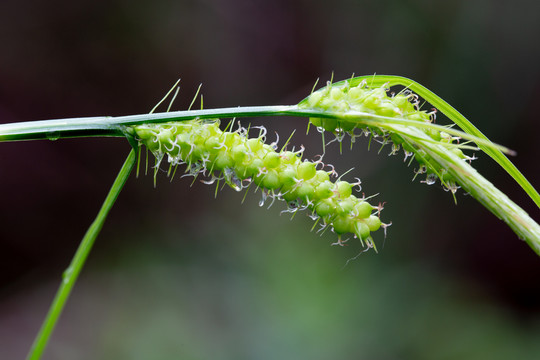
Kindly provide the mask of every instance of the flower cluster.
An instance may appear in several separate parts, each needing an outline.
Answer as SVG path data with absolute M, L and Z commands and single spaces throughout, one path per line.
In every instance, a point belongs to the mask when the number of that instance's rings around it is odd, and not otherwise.
M 352 192 L 356 186 L 360 191 L 360 181 L 349 183 L 338 178 L 333 182 L 330 177 L 338 177 L 332 166 L 322 162 L 322 156 L 316 161 L 302 160 L 303 147 L 298 151 L 288 151 L 285 146 L 278 152 L 277 142 L 265 144 L 266 130 L 262 127 L 253 127 L 250 131 L 258 130 L 258 136 L 250 138 L 248 134 L 250 130 L 239 125 L 237 131 L 222 131 L 219 126 L 219 120 L 194 120 L 161 124 L 147 124 L 133 127 L 137 137 L 156 157 L 158 165 L 166 157 L 172 166 L 186 164 L 186 173 L 195 176 L 201 174 L 211 178 L 206 184 L 222 180 L 239 192 L 253 184 L 262 189 L 263 195 L 262 205 L 267 200 L 284 200 L 287 204 L 287 208 L 284 212 L 294 213 L 300 210 L 308 210 L 311 218 L 321 224 L 321 230 L 331 229 L 339 236 L 336 244 L 341 245 L 347 240 L 342 240 L 341 235 L 351 233 L 369 247 L 375 247 L 370 233 L 386 226 L 379 218 L 382 205 L 374 207 L 363 198 L 356 197 Z
M 383 117 L 409 120 L 425 123 L 431 123 L 435 120 L 436 110 L 429 112 L 420 109 L 418 96 L 408 90 L 389 95 L 385 86 L 372 88 L 364 80 L 353 86 L 347 81 L 335 84 L 328 83 L 326 87 L 314 92 L 298 106 L 305 108 L 314 109 L 338 114 L 361 113 Z M 426 183 L 431 185 L 439 178 L 444 187 L 454 192 L 457 188 L 455 181 L 445 168 L 435 161 L 429 155 L 415 139 L 388 130 L 378 126 L 369 126 L 355 122 L 332 118 L 310 118 L 310 122 L 318 128 L 321 132 L 325 130 L 336 134 L 338 141 L 342 139 L 344 134 L 350 134 L 353 139 L 358 136 L 353 132 L 356 128 L 360 129 L 364 135 L 371 136 L 383 145 L 392 144 L 392 149 L 390 155 L 396 155 L 402 146 L 405 154 L 405 160 L 409 157 L 414 156 L 420 166 L 416 174 L 426 173 Z M 457 144 L 460 138 L 439 130 L 425 127 L 420 129 L 435 142 L 445 145 L 452 152 L 460 158 L 469 161 L 475 159 L 464 154 Z

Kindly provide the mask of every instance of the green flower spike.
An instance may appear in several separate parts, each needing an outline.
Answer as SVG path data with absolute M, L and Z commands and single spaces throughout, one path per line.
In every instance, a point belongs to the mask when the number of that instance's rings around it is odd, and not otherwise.
M 367 201 L 352 194 L 352 188 L 361 189 L 359 179 L 355 184 L 339 180 L 333 183 L 330 178 L 338 176 L 332 166 L 323 164 L 322 156 L 316 161 L 302 160 L 304 147 L 297 151 L 287 151 L 285 146 L 278 152 L 277 142 L 265 145 L 266 129 L 259 127 L 259 133 L 257 137 L 248 138 L 249 130 L 241 126 L 235 131 L 223 131 L 219 128 L 220 120 L 192 120 L 183 122 L 134 126 L 137 139 L 149 149 L 156 158 L 156 170 L 165 156 L 171 166 L 186 165 L 186 173 L 196 178 L 200 175 L 210 177 L 208 184 L 224 180 L 230 187 L 238 191 L 248 188 L 252 183 L 262 190 L 261 206 L 271 198 L 271 205 L 276 199 L 287 202 L 287 209 L 282 212 L 294 214 L 302 210 L 308 210 L 312 219 L 321 224 L 320 232 L 329 228 L 339 236 L 335 245 L 343 245 L 342 234 L 351 233 L 369 248 L 376 248 L 370 233 L 388 225 L 382 223 L 379 218 L 383 206 L 372 206 Z
M 474 169 L 470 164 L 476 157 L 467 155 L 462 150 L 483 151 L 498 163 L 527 193 L 536 204 L 540 207 L 540 195 L 504 154 L 516 154 L 511 150 L 492 142 L 459 112 L 439 97 L 421 85 L 409 79 L 397 76 L 374 75 L 357 77 L 333 84 L 329 82 L 326 87 L 314 92 L 298 104 L 298 108 L 310 116 L 310 123 L 316 126 L 321 133 L 328 131 L 332 132 L 340 143 L 345 135 L 350 134 L 352 143 L 358 137 L 364 135 L 381 144 L 381 150 L 386 145 L 391 145 L 390 155 L 396 155 L 402 148 L 405 154 L 405 162 L 409 157 L 420 164 L 414 176 L 425 174 L 424 184 L 432 185 L 439 179 L 444 189 L 450 191 L 457 203 L 455 193 L 460 187 L 511 227 L 516 234 L 530 245 L 536 253 L 540 255 L 540 226 L 523 210 Z M 454 123 L 448 127 L 434 124 L 436 110 L 424 111 L 419 108 L 419 95 L 432 104 Z M 406 88 L 397 94 L 388 94 L 388 86 L 400 85 Z M 453 129 L 454 125 L 458 126 L 464 131 Z
M 363 113 L 381 117 L 416 122 L 420 124 L 432 124 L 436 116 L 436 109 L 429 112 L 420 109 L 417 95 L 408 90 L 389 96 L 385 85 L 373 88 L 366 85 L 368 81 L 364 80 L 353 86 L 348 82 L 337 84 L 328 83 L 326 87 L 313 93 L 299 107 L 332 113 L 349 114 Z M 342 119 L 310 117 L 310 123 L 318 128 L 319 132 L 328 131 L 334 133 L 338 141 L 343 140 L 343 135 L 348 134 L 354 139 L 362 135 L 369 136 L 383 146 L 390 144 L 391 148 L 389 155 L 396 155 L 402 147 L 406 161 L 410 157 L 418 162 L 419 168 L 415 171 L 415 175 L 426 174 L 424 184 L 433 185 L 438 177 L 445 189 L 455 193 L 459 187 L 455 179 L 444 166 L 436 161 L 418 145 L 398 133 L 377 125 L 371 126 L 352 121 L 348 121 L 344 115 Z M 445 146 L 458 157 L 462 160 L 473 161 L 474 157 L 465 155 L 461 149 L 471 147 L 459 144 L 460 136 L 453 136 L 445 131 L 451 130 L 442 131 L 436 128 L 428 127 L 419 129 L 433 142 Z M 360 134 L 354 133 L 356 129 L 361 130 Z

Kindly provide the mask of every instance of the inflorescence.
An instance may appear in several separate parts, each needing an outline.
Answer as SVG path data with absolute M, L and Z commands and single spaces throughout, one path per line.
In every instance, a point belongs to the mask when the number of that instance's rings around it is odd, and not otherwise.
M 307 99 L 300 103 L 298 107 L 336 114 L 364 114 L 382 119 L 403 119 L 423 123 L 434 123 L 436 115 L 436 108 L 429 111 L 421 110 L 418 96 L 406 89 L 397 94 L 389 94 L 386 86 L 371 88 L 365 79 L 353 87 L 349 81 L 333 84 L 329 82 L 327 86 L 311 94 Z M 377 125 L 372 126 L 353 121 L 349 121 L 332 117 L 326 118 L 310 118 L 310 123 L 316 126 L 320 132 L 328 131 L 335 134 L 337 140 L 341 141 L 345 134 L 350 134 L 352 143 L 358 137 L 363 135 L 368 136 L 378 142 L 383 146 L 390 144 L 391 148 L 390 155 L 396 155 L 402 147 L 405 155 L 404 162 L 410 157 L 419 163 L 419 169 L 415 170 L 415 177 L 419 174 L 426 174 L 425 183 L 432 185 L 439 178 L 444 188 L 454 193 L 459 187 L 453 177 L 444 166 L 435 161 L 423 148 L 420 142 L 405 135 L 389 130 Z M 431 142 L 443 145 L 462 160 L 470 161 L 475 159 L 464 154 L 459 145 L 460 137 L 453 136 L 446 132 L 431 128 L 418 128 L 427 135 Z M 355 133 L 355 129 L 359 129 L 360 133 Z
M 302 210 L 309 211 L 309 216 L 319 224 L 321 232 L 330 229 L 339 236 L 336 245 L 343 245 L 347 240 L 342 238 L 342 234 L 351 233 L 369 248 L 376 248 L 370 233 L 388 225 L 381 223 L 380 216 L 382 205 L 372 206 L 365 197 L 360 198 L 353 195 L 353 189 L 360 191 L 360 179 L 352 183 L 341 180 L 332 165 L 322 163 L 322 155 L 315 161 L 309 161 L 302 158 L 304 149 L 290 151 L 286 150 L 287 144 L 278 152 L 277 141 L 266 145 L 266 129 L 262 127 L 243 128 L 240 123 L 235 131 L 221 131 L 219 120 L 205 120 L 196 119 L 182 122 L 134 126 L 137 138 L 156 156 L 156 169 L 165 157 L 174 169 L 179 165 L 186 165 L 186 174 L 196 177 L 203 175 L 210 180 L 202 181 L 209 184 L 223 181 L 238 192 L 248 188 L 253 184 L 262 190 L 261 206 L 267 201 L 281 200 L 287 202 L 287 209 L 282 212 L 294 214 Z M 258 129 L 258 136 L 249 138 L 248 133 Z

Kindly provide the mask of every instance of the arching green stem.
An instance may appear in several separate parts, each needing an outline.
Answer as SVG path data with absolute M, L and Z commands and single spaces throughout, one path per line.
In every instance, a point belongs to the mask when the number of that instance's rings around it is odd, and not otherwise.
M 13 141 L 47 139 L 54 140 L 62 138 L 101 136 L 124 137 L 130 130 L 129 126 L 154 123 L 191 120 L 196 118 L 203 119 L 221 118 L 288 115 L 297 116 L 305 116 L 295 104 L 291 106 L 272 106 L 240 107 L 198 110 L 192 110 L 134 115 L 112 117 L 108 116 L 75 118 L 48 120 L 4 124 L 0 124 L 0 141 Z

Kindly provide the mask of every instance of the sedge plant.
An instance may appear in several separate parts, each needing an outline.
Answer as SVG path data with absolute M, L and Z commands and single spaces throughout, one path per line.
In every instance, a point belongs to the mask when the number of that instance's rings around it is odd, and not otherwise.
M 155 113 L 156 108 L 176 89 L 170 104 L 178 93 L 177 83 L 149 114 L 114 117 L 77 118 L 26 122 L 0 125 L 0 141 L 8 141 L 100 136 L 122 137 L 127 139 L 132 148 L 96 218 L 83 238 L 71 263 L 63 274 L 61 284 L 40 330 L 28 355 L 28 359 L 39 359 L 43 353 L 70 293 L 111 208 L 125 183 L 140 159 L 143 146 L 155 156 L 154 179 L 159 168 L 167 163 L 169 176 L 174 177 L 179 167 L 183 174 L 216 186 L 216 192 L 225 184 L 237 191 L 260 190 L 262 196 L 260 204 L 281 201 L 285 203 L 283 212 L 294 214 L 303 211 L 314 220 L 314 227 L 320 232 L 330 231 L 336 234 L 334 245 L 342 245 L 352 237 L 360 242 L 364 248 L 377 250 L 375 232 L 384 232 L 391 223 L 382 216 L 383 204 L 374 204 L 369 197 L 357 196 L 361 189 L 360 180 L 347 181 L 331 165 L 324 162 L 324 153 L 314 159 L 304 159 L 304 147 L 292 145 L 292 135 L 281 146 L 278 141 L 267 143 L 265 127 L 243 126 L 238 118 L 258 116 L 291 116 L 309 118 L 309 124 L 323 135 L 323 146 L 326 139 L 341 142 L 345 136 L 350 136 L 353 143 L 357 137 L 368 137 L 370 146 L 379 143 L 381 150 L 386 146 L 392 156 L 402 152 L 407 164 L 415 163 L 415 175 L 428 185 L 438 182 L 454 196 L 460 188 L 473 197 L 504 222 L 540 256 L 540 226 L 523 210 L 474 169 L 472 162 L 475 158 L 469 151 L 484 151 L 509 173 L 540 208 L 540 195 L 505 155 L 514 155 L 512 150 L 492 142 L 461 114 L 441 98 L 415 81 L 400 76 L 370 75 L 357 77 L 335 83 L 331 81 L 295 105 L 202 109 L 202 95 L 200 110 L 190 110 L 196 97 L 187 111 L 170 111 Z M 434 122 L 438 110 L 453 123 L 440 126 Z M 430 103 L 435 109 L 428 111 L 421 109 L 420 98 Z M 397 85 L 404 87 L 400 92 L 390 93 L 390 88 Z

